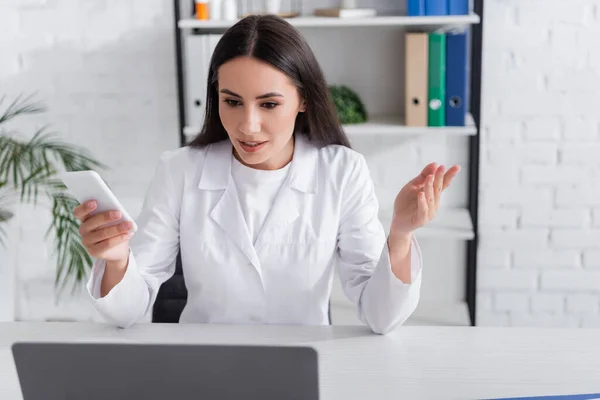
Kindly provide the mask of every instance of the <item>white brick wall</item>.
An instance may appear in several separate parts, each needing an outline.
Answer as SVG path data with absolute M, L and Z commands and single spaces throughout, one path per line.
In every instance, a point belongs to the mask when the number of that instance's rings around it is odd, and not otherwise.
M 111 169 L 100 172 L 133 215 L 139 211 L 143 195 L 158 156 L 161 152 L 178 146 L 175 72 L 172 23 L 172 2 L 160 0 L 88 0 L 84 1 L 62 0 L 14 1 L 0 0 L 0 55 L 0 95 L 37 94 L 37 99 L 45 102 L 50 110 L 46 115 L 20 122 L 17 128 L 30 135 L 36 126 L 47 123 L 67 140 L 86 147 Z M 53 286 L 55 271 L 54 260 L 47 260 L 53 250 L 51 244 L 44 242 L 44 233 L 50 221 L 47 209 L 24 206 L 19 209 L 19 221 L 16 231 L 18 245 L 10 256 L 15 260 L 18 274 L 16 319 L 97 319 L 82 292 L 72 295 L 68 287 L 60 299 Z M 1 253 L 0 268 L 7 268 L 3 260 L 11 260 Z
M 524 127 L 523 140 L 525 142 L 547 142 L 554 143 L 560 138 L 560 120 L 552 116 L 548 117 L 534 117 L 536 116 L 521 120 Z
M 485 18 L 482 108 L 483 118 L 482 147 L 479 269 L 478 282 L 478 320 L 480 325 L 518 325 L 565 327 L 596 327 L 600 325 L 600 195 L 600 119 L 595 98 L 600 90 L 600 58 L 595 41 L 600 35 L 598 15 L 600 0 L 557 1 L 537 0 L 487 0 Z M 502 167 L 507 173 L 500 177 Z

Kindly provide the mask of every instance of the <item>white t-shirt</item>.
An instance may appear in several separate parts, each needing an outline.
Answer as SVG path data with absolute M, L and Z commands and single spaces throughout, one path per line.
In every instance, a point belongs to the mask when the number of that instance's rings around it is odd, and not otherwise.
M 241 207 L 253 244 L 255 243 L 261 228 L 272 206 L 281 186 L 286 178 L 288 174 L 290 163 L 278 170 L 261 170 L 248 167 L 244 165 L 233 156 L 232 173 L 239 199 Z

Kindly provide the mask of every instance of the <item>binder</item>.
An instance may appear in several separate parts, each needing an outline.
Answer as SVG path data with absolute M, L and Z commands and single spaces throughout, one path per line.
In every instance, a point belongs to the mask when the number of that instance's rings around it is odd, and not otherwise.
M 461 33 L 447 33 L 446 42 L 446 126 L 465 126 L 465 118 L 468 108 L 468 81 L 469 75 L 468 36 L 466 31 Z
M 425 10 L 425 1 L 427 0 L 407 0 L 407 15 L 410 16 L 422 16 L 426 15 Z
M 488 400 L 589 400 L 600 399 L 600 393 L 578 393 L 574 394 L 556 394 L 554 395 L 542 394 L 538 396 L 533 396 L 511 397 L 491 398 Z
M 223 34 L 208 34 L 206 35 L 193 35 L 185 37 L 185 65 L 184 63 L 186 81 L 185 84 L 185 109 L 186 125 L 197 129 L 198 134 L 204 122 L 207 97 L 207 81 L 211 58 L 215 48 Z
M 433 32 L 429 34 L 429 49 L 428 82 L 428 126 L 445 126 L 445 91 L 446 81 L 445 76 L 446 54 L 446 35 L 442 33 Z
M 186 125 L 200 128 L 203 124 L 206 99 L 206 85 L 208 69 L 208 62 L 206 58 L 207 46 L 208 41 L 205 35 L 190 35 L 185 38 L 184 74 L 186 82 L 184 86 L 185 96 L 185 109 Z
M 426 15 L 431 16 L 448 15 L 448 0 L 425 0 L 425 9 Z
M 418 33 L 406 33 L 405 38 L 405 124 L 408 126 L 427 126 L 428 104 L 428 57 L 429 37 L 427 33 Z
M 469 13 L 469 0 L 448 0 L 448 14 L 451 15 L 468 15 Z

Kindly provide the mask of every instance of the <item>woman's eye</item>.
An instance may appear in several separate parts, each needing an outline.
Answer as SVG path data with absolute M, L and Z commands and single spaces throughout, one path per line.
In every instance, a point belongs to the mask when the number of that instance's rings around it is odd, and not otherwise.
M 278 103 L 272 102 L 266 102 L 268 103 L 263 103 L 263 107 L 267 108 L 268 109 L 272 109 L 276 107 L 277 105 L 278 107 Z
M 234 107 L 238 106 L 240 105 L 240 101 L 231 99 L 227 99 L 223 101 L 229 105 L 229 106 Z

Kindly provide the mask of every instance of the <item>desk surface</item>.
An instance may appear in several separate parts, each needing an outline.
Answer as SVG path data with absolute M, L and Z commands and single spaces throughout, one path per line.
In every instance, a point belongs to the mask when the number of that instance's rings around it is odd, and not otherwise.
M 374 335 L 364 327 L 325 326 L 321 327 L 184 325 L 168 324 L 139 324 L 124 330 L 102 324 L 84 323 L 47 323 L 21 322 L 17 323 L 0 323 L 0 399 L 22 399 L 10 347 L 15 341 L 112 341 L 158 343 L 247 344 L 288 344 L 313 346 L 319 353 L 321 399 L 472 398 L 532 396 L 600 392 L 600 330 L 584 329 L 487 328 L 453 327 L 403 327 L 385 336 Z

